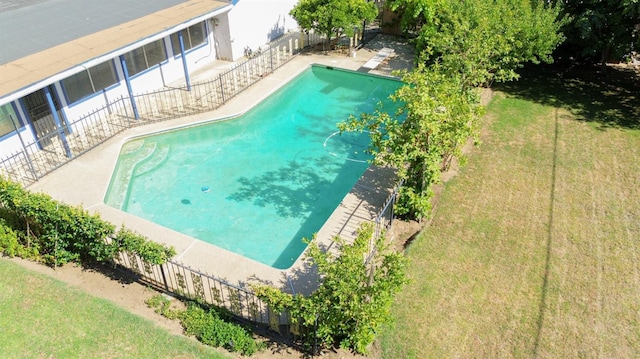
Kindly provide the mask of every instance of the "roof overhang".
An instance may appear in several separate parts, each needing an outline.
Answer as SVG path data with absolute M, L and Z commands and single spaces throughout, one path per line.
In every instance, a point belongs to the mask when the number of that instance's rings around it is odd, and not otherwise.
M 180 4 L 128 22 L 61 44 L 40 52 L 0 65 L 0 105 L 8 103 L 93 66 L 116 57 L 144 45 L 165 37 L 170 34 L 229 11 L 234 7 L 229 1 L 191 0 Z

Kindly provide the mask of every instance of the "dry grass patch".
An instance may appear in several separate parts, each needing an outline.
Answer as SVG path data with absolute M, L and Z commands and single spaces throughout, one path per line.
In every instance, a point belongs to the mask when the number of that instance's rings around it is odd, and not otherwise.
M 566 98 L 561 106 L 550 96 L 541 101 L 523 96 L 498 93 L 489 108 L 483 145 L 471 154 L 467 167 L 446 186 L 432 223 L 409 248 L 411 285 L 400 295 L 394 309 L 397 319 L 396 326 L 385 333 L 382 340 L 383 356 L 388 358 L 501 357 L 637 357 L 640 353 L 640 292 L 638 268 L 640 225 L 640 132 L 634 128 L 611 127 L 611 112 L 626 114 L 628 110 L 606 111 L 608 117 L 600 123 L 582 122 Z M 585 114 L 586 105 L 581 105 L 579 114 Z

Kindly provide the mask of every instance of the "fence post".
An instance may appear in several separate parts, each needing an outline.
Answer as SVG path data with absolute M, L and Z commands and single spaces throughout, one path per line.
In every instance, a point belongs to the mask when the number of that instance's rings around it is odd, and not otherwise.
M 34 167 L 23 139 L 20 133 L 14 120 L 12 115 L 9 115 L 11 123 L 13 124 L 15 132 L 17 133 L 25 154 L 29 168 L 33 174 L 36 181 L 39 179 L 38 175 Z
M 274 70 L 273 61 L 272 49 L 272 45 L 270 45 L 269 48 L 270 64 L 271 68 L 271 72 L 275 71 Z
M 162 276 L 163 281 L 165 286 L 165 289 L 168 293 L 169 289 L 168 282 L 166 277 L 164 269 L 164 265 L 160 265 L 160 268 Z
M 220 85 L 221 91 L 223 105 L 226 102 L 225 97 L 223 82 L 222 77 L 222 72 L 219 76 Z

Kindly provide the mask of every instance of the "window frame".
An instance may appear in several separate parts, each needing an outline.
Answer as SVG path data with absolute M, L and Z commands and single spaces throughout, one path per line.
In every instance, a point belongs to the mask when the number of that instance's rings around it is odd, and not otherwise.
M 3 140 L 9 137 L 13 136 L 13 134 L 19 132 L 17 131 L 21 131 L 24 125 L 19 115 L 19 113 L 18 109 L 13 102 L 8 103 L 3 105 L 0 105 L 0 108 L 5 108 L 3 107 L 7 106 L 9 107 L 10 111 L 12 111 L 15 116 L 13 123 L 15 126 L 14 128 L 3 134 L 0 134 L 0 140 Z M 9 117 L 8 121 L 11 121 L 11 117 Z
M 200 24 L 203 36 L 203 41 L 195 46 L 190 47 L 189 49 L 185 49 L 184 53 L 187 54 L 209 44 L 208 30 L 206 20 L 198 23 L 181 30 L 179 31 L 183 31 L 183 39 L 189 39 L 189 43 L 191 46 L 191 34 L 188 30 Z M 171 45 L 173 53 L 173 57 L 178 59 L 181 55 L 179 44 L 178 32 L 174 32 L 169 37 L 169 41 Z M 175 36 L 176 40 L 176 44 L 174 44 L 173 37 Z M 177 44 L 177 48 L 173 46 Z M 186 40 L 185 42 L 185 48 L 186 46 Z
M 73 107 L 74 106 L 98 95 L 104 91 L 114 88 L 119 86 L 121 80 L 118 71 L 115 61 L 112 59 L 93 66 L 85 69 L 77 74 L 68 77 L 60 81 L 60 83 L 66 102 L 69 107 Z M 69 95 L 69 92 L 65 83 L 65 80 L 82 73 L 88 74 L 87 75 L 90 85 L 93 92 L 87 94 L 77 99 L 72 101 Z M 95 82 L 92 77 L 90 70 L 105 63 L 110 63 L 113 73 L 115 81 L 114 83 L 106 87 L 96 90 L 95 86 Z
M 163 38 L 157 40 L 144 45 L 139 47 L 124 54 L 125 63 L 127 67 L 127 72 L 130 78 L 134 78 L 151 70 L 160 65 L 168 62 L 169 58 L 166 44 Z M 142 53 L 144 57 L 146 68 L 137 72 L 134 74 L 131 73 L 131 68 L 128 62 L 128 55 L 142 48 Z M 149 67 L 147 52 L 145 49 L 145 47 L 151 44 L 158 43 L 159 41 L 162 45 L 163 60 Z

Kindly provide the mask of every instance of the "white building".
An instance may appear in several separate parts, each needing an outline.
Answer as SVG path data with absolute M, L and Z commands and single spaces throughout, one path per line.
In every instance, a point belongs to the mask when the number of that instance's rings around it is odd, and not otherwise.
M 32 143 L 89 112 L 102 107 L 114 99 L 165 87 L 169 84 L 178 82 L 189 83 L 191 74 L 212 65 L 215 61 L 234 61 L 244 56 L 244 48 L 254 49 L 298 27 L 296 23 L 288 14 L 297 0 L 60 0 L 9 0 L 0 2 L 0 160 L 20 150 L 27 143 Z

